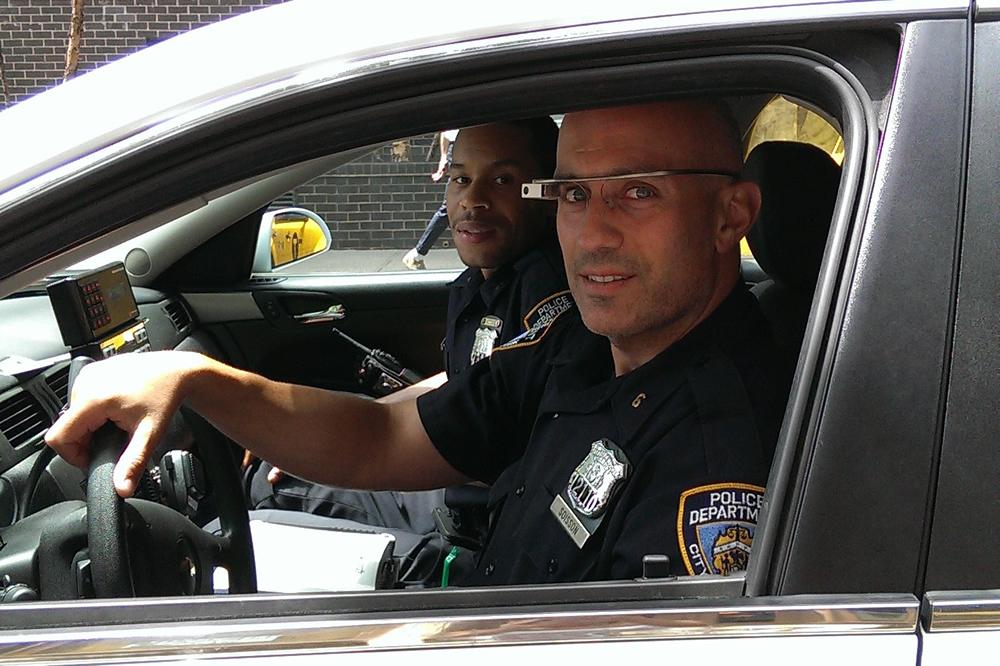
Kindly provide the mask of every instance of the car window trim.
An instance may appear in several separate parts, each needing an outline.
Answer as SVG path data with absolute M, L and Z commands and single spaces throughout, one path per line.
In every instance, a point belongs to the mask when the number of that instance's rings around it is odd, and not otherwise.
M 920 606 L 915 596 L 904 594 L 868 595 L 823 595 L 782 598 L 696 599 L 618 603 L 578 604 L 571 609 L 547 607 L 505 608 L 494 606 L 415 613 L 409 609 L 362 615 L 301 612 L 294 615 L 257 617 L 242 611 L 235 622 L 225 623 L 186 620 L 185 604 L 138 600 L 76 604 L 75 627 L 32 628 L 28 635 L 16 630 L 0 631 L 0 659 L 6 654 L 46 660 L 87 659 L 98 661 L 126 653 L 131 658 L 167 659 L 209 649 L 214 658 L 254 651 L 255 656 L 308 653 L 366 652 L 441 648 L 664 640 L 700 638 L 787 638 L 809 636 L 865 636 L 916 635 Z M 100 614 L 113 602 L 132 612 L 133 619 L 127 632 L 106 623 Z M 144 619 L 158 602 L 174 611 L 167 621 Z M 296 598 L 257 597 L 255 605 L 282 604 L 286 607 Z
M 969 590 L 967 591 L 933 591 L 925 593 L 921 611 L 923 629 L 930 633 L 1000 630 L 1000 590 Z

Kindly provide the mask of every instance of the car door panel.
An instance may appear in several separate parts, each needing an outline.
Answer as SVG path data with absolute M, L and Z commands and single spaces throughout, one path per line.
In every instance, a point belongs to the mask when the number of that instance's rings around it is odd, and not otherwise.
M 365 346 L 392 354 L 405 366 L 426 377 L 442 369 L 441 344 L 447 308 L 447 284 L 455 275 L 450 271 L 426 278 L 414 279 L 404 274 L 386 278 L 382 276 L 330 276 L 288 277 L 274 283 L 226 292 L 188 293 L 185 297 L 208 333 L 218 340 L 227 360 L 274 379 L 341 390 L 357 389 L 358 384 L 356 374 L 359 351 L 331 332 L 335 327 Z M 327 318 L 317 313 L 335 313 Z
M 925 584 L 927 591 L 1000 588 L 1000 573 L 994 555 L 1000 546 L 1000 536 L 994 528 L 1000 499 L 1000 477 L 996 440 L 1000 425 L 1000 414 L 996 408 L 1000 397 L 1000 349 L 996 335 L 1000 322 L 1000 293 L 997 289 L 998 258 L 1000 251 L 996 227 L 1000 196 L 995 185 L 1000 153 L 1000 85 L 994 69 L 1000 58 L 1000 23 L 992 22 L 976 25 L 974 83 L 969 150 L 969 176 L 961 250 L 961 261 L 955 317 L 955 335 L 950 364 L 950 385 L 947 400 Z
M 495 647 L 469 646 L 407 651 L 405 661 L 410 666 L 436 666 L 442 663 L 473 663 L 494 666 L 506 666 L 512 663 L 548 664 L 573 663 L 589 664 L 612 663 L 623 660 L 638 663 L 705 663 L 706 655 L 739 658 L 739 663 L 749 666 L 798 666 L 806 662 L 813 666 L 840 666 L 845 663 L 874 664 L 881 666 L 912 666 L 922 662 L 917 659 L 918 643 L 916 636 L 803 636 L 795 637 L 698 638 L 691 640 L 632 640 L 624 642 L 580 643 L 551 645 L 535 644 Z M 325 666 L 335 659 L 338 665 L 377 666 L 399 666 L 400 655 L 382 650 L 328 650 L 310 647 L 308 642 L 292 651 L 273 656 L 262 650 L 252 654 L 244 647 L 242 655 L 226 658 L 225 664 L 245 664 L 249 666 Z M 161 664 L 191 664 L 190 656 L 156 661 Z M 71 662 L 78 665 L 107 663 L 90 659 Z M 136 664 L 145 662 L 126 660 L 115 663 Z
M 930 666 L 940 666 L 981 661 L 984 655 L 997 654 L 1000 649 L 1000 593 L 995 590 L 974 590 L 970 591 L 929 592 L 925 595 L 922 612 L 924 633 L 921 663 Z
M 1000 84 L 994 72 L 1000 57 L 1000 23 L 995 12 L 975 26 L 972 111 L 970 125 L 968 188 L 966 194 L 953 348 L 949 368 L 949 385 L 938 470 L 935 478 L 936 488 L 925 575 L 923 663 L 933 666 L 977 660 L 1000 651 L 1000 575 L 995 556 L 1000 540 L 995 526 L 1000 497 L 1000 467 L 997 463 L 996 433 L 1000 430 L 1000 415 L 995 407 L 1000 399 L 1000 350 L 995 333 L 1000 325 L 1000 294 L 995 286 L 1000 248 L 996 231 L 996 213 L 1000 200 L 995 184 L 997 164 L 1000 160 Z
M 911 590 L 919 575 L 931 493 L 929 485 L 939 441 L 939 409 L 945 390 L 941 380 L 949 347 L 960 201 L 964 185 L 968 82 L 966 44 L 967 20 L 915 22 L 906 27 L 902 49 L 908 56 L 901 62 L 873 177 L 874 187 L 862 226 L 855 235 L 857 263 L 844 269 L 841 286 L 846 296 L 838 329 L 829 333 L 834 348 L 829 379 L 817 401 L 822 412 L 815 417 L 815 441 L 803 455 L 800 518 L 788 517 L 785 567 L 776 574 L 779 593 L 900 592 Z M 831 562 L 830 567 L 816 567 L 818 561 Z M 850 492 L 845 492 L 845 479 L 851 479 Z
M 361 664 L 382 664 L 389 654 L 396 662 L 404 649 L 407 663 L 430 664 L 455 659 L 460 663 L 610 663 L 627 659 L 642 663 L 699 663 L 722 660 L 771 666 L 810 664 L 876 663 L 889 666 L 911 666 L 918 663 L 918 601 L 910 595 L 850 595 L 744 599 L 697 599 L 497 609 L 484 613 L 486 606 L 476 607 L 475 597 L 490 593 L 470 589 L 436 595 L 461 600 L 459 608 L 429 611 L 415 617 L 412 609 L 370 615 L 326 613 L 305 615 L 299 612 L 281 617 L 256 615 L 267 608 L 290 607 L 287 599 L 258 598 L 242 611 L 258 616 L 253 623 L 185 622 L 168 626 L 152 623 L 153 617 L 164 612 L 165 601 L 136 604 L 132 615 L 150 617 L 143 631 L 122 632 L 107 624 L 80 628 L 71 637 L 56 631 L 35 630 L 30 636 L 0 630 L 0 658 L 14 650 L 20 658 L 81 659 L 73 663 L 97 663 L 111 655 L 127 654 L 131 657 L 181 664 L 194 650 L 211 651 L 213 657 L 243 659 L 252 664 L 273 662 L 312 664 L 317 657 Z M 402 594 L 398 602 L 405 608 L 415 602 Z M 520 591 L 529 599 L 535 590 L 524 586 Z M 362 599 L 341 601 L 356 606 Z M 21 622 L 33 620 L 24 612 Z M 172 603 L 174 613 L 184 612 Z

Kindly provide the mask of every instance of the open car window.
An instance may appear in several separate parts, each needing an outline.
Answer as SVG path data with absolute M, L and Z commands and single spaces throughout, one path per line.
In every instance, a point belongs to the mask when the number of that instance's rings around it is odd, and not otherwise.
M 291 311 L 292 319 L 334 310 L 313 305 L 306 291 L 321 292 L 326 291 L 322 276 L 353 272 L 370 273 L 385 269 L 373 264 L 347 270 L 339 257 L 349 254 L 384 254 L 388 245 L 402 246 L 391 248 L 393 257 L 413 241 L 418 227 L 426 225 L 424 218 L 441 201 L 440 187 L 423 181 L 430 180 L 426 172 L 431 161 L 412 158 L 414 149 L 426 156 L 433 134 L 423 134 L 413 138 L 388 141 L 359 155 L 352 147 L 347 153 L 354 158 L 292 187 L 285 186 L 283 194 L 274 197 L 263 209 L 304 209 L 319 212 L 319 219 L 326 225 L 332 241 L 314 257 L 290 262 L 284 269 L 276 269 L 273 274 L 281 278 L 265 290 L 257 290 L 255 286 L 207 290 L 199 286 L 198 276 L 187 271 L 183 274 L 184 299 L 194 318 L 204 324 L 208 335 L 215 336 L 224 331 L 234 341 L 218 351 L 224 360 L 228 360 L 226 352 L 235 350 L 245 354 L 245 344 L 258 344 L 244 341 L 246 316 L 238 314 L 229 303 L 245 294 L 260 308 L 257 316 L 265 326 L 270 318 L 270 309 Z M 282 578 L 280 571 L 289 556 L 287 548 L 270 553 L 267 541 L 293 543 L 291 536 L 271 527 L 260 527 L 257 534 L 261 574 L 270 576 L 267 589 L 280 591 Z M 718 590 L 722 593 L 738 596 L 742 586 L 742 573 L 728 577 L 722 576 L 649 582 L 659 587 L 676 585 L 678 595 L 693 594 L 687 590 Z M 364 585 L 372 587 L 395 586 L 391 572 L 381 571 L 391 561 L 392 549 L 381 542 L 373 547 L 374 567 L 365 569 Z M 184 224 L 191 222 L 182 217 L 176 222 L 152 230 L 145 236 L 108 251 L 102 259 L 126 249 L 125 257 L 151 237 L 160 242 L 174 224 L 183 231 L 174 232 L 174 244 L 184 237 Z M 810 309 L 807 300 L 796 305 L 798 313 L 784 351 L 787 363 L 793 363 L 802 340 L 805 313 Z M 757 141 L 749 153 L 776 138 L 784 138 L 789 130 L 772 131 L 773 136 L 753 132 L 764 125 L 771 106 L 765 106 L 746 129 Z M 823 227 L 818 233 L 820 253 L 813 256 L 812 280 L 818 272 L 828 227 L 833 220 L 835 199 L 831 199 L 824 213 L 828 219 L 815 221 Z M 315 590 L 339 591 L 355 585 L 336 578 L 325 583 L 315 577 L 306 575 L 314 580 L 304 589 L 300 583 L 294 583 L 290 591 Z M 224 212 L 229 209 L 219 204 L 224 198 L 251 192 L 255 186 L 248 186 L 214 199 L 206 207 L 189 215 L 206 215 L 213 212 L 213 205 Z M 770 182 L 764 196 L 780 198 L 795 184 L 780 181 Z M 744 110 L 760 107 L 760 97 L 733 97 L 731 103 Z M 294 374 L 294 368 L 285 364 L 279 371 L 269 367 L 268 357 L 261 357 L 259 369 L 269 374 L 280 373 Z M 224 230 L 210 242 L 244 242 L 254 234 L 226 238 L 228 231 Z M 300 548 L 304 552 L 317 552 L 325 548 L 344 548 L 321 538 L 318 545 Z M 288 354 L 297 345 L 294 333 L 275 348 Z M 283 232 L 275 220 L 268 231 L 271 235 L 271 257 L 275 254 L 274 236 Z M 227 246 L 207 245 L 192 251 L 214 255 Z M 835 194 L 840 182 L 839 170 L 835 180 L 825 182 L 827 191 Z M 355 320 L 355 307 L 347 306 L 348 320 Z M 246 218 L 252 228 L 259 213 L 253 213 Z M 751 546 L 753 534 L 748 534 L 745 546 Z M 249 351 L 251 367 L 259 367 Z M 342 158 L 332 157 L 327 162 L 340 162 Z M 264 574 L 265 568 L 277 566 L 268 573 Z M 413 218 L 408 222 L 394 217 Z M 331 286 L 332 293 L 337 294 L 337 287 Z M 404 305 L 403 301 L 396 301 L 396 307 Z M 557 592 L 545 593 L 547 599 Z M 290 310 L 297 306 L 303 313 Z M 849 206 L 841 214 L 850 214 Z M 768 226 L 781 222 L 767 221 Z M 223 577 L 218 585 L 225 587 Z M 396 226 L 401 234 L 393 234 Z M 296 298 L 303 303 L 295 306 Z M 320 358 L 306 354 L 305 358 Z M 378 259 L 384 267 L 385 259 Z
M 283 273 L 305 274 L 316 273 L 364 273 L 408 270 L 402 260 L 407 251 L 415 247 L 429 223 L 443 203 L 447 174 L 432 178 L 438 167 L 440 156 L 438 132 L 385 142 L 368 153 L 293 189 L 275 201 L 272 207 L 287 206 L 315 211 L 326 223 L 331 233 L 331 251 L 306 261 L 289 264 L 275 269 Z M 428 249 L 425 262 L 428 269 L 455 269 L 463 267 L 454 250 L 446 220 L 437 238 Z M 277 235 L 283 241 L 286 230 Z

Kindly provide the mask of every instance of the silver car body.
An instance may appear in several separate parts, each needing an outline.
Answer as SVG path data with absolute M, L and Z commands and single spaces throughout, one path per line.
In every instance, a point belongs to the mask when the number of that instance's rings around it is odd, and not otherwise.
M 995 653 L 1000 646 L 1000 596 L 995 592 L 929 592 L 925 600 L 906 593 L 755 596 L 748 594 L 747 578 L 672 581 L 659 592 L 644 583 L 552 587 L 549 595 L 521 607 L 516 588 L 488 597 L 460 590 L 441 602 L 429 593 L 399 593 L 404 611 L 377 605 L 371 613 L 356 606 L 350 595 L 260 596 L 244 600 L 224 598 L 40 603 L 5 606 L 6 628 L 0 631 L 0 661 L 7 663 L 184 663 L 219 660 L 229 663 L 327 663 L 333 654 L 343 663 L 437 663 L 449 659 L 501 663 L 513 661 L 608 663 L 621 660 L 788 664 L 813 663 L 946 664 Z M 175 37 L 26 100 L 0 114 L 0 237 L 39 231 L 59 221 L 38 219 L 38 229 L 25 230 L 18 211 L 141 151 L 268 104 L 280 109 L 282 100 L 404 68 L 437 67 L 445 77 L 450 63 L 481 53 L 519 52 L 584 43 L 736 30 L 783 33 L 800 25 L 880 23 L 965 18 L 976 8 L 958 0 L 881 0 L 850 2 L 770 1 L 605 4 L 553 1 L 470 5 L 458 12 L 407 2 L 380 3 L 372 7 L 315 0 L 295 0 Z M 193 195 L 153 215 L 111 221 L 100 235 L 93 228 L 61 228 L 62 249 L 25 254 L 20 248 L 0 245 L 0 297 L 38 279 L 200 209 L 238 188 L 232 186 Z M 983 16 L 1000 13 L 1000 3 L 979 2 Z M 879 122 L 892 131 L 891 111 L 887 105 Z M 904 29 L 901 52 L 906 54 L 908 34 Z

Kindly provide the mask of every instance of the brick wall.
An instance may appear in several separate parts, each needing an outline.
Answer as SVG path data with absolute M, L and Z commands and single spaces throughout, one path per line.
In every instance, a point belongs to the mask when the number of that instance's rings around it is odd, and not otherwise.
M 409 151 L 385 147 L 293 192 L 287 199 L 320 213 L 330 224 L 336 248 L 412 248 L 442 198 L 444 185 L 431 182 L 429 175 L 436 167 L 437 154 L 426 160 L 433 135 L 407 140 Z M 85 20 L 78 61 L 78 74 L 189 29 L 246 11 L 284 2 L 280 0 L 85 0 Z M 62 82 L 70 26 L 71 0 L 0 0 L 0 51 L 7 94 L 0 88 L 0 109 Z M 450 244 L 447 230 L 437 245 Z
M 315 211 L 327 221 L 334 238 L 334 247 L 342 249 L 409 249 L 415 245 L 430 218 L 443 201 L 445 182 L 434 183 L 429 176 L 437 167 L 439 153 L 435 147 L 428 160 L 428 152 L 437 137 L 432 134 L 403 140 L 380 148 L 294 190 L 289 203 Z M 450 231 L 446 229 L 434 247 L 447 247 L 451 245 Z
M 181 32 L 246 11 L 283 2 L 277 0 L 85 0 L 85 20 L 78 61 L 78 72 L 83 72 Z M 71 0 L 0 0 L 0 45 L 7 84 L 7 103 L 11 104 L 54 85 L 62 80 L 71 19 Z

